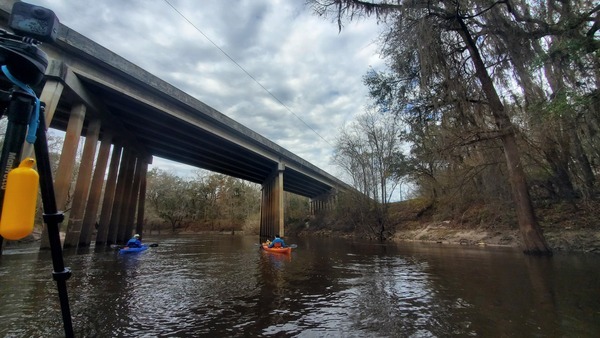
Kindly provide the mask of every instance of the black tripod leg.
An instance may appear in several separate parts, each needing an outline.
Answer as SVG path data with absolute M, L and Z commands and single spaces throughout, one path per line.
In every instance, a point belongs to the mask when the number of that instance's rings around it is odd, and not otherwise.
M 74 337 L 67 290 L 66 280 L 70 278 L 71 272 L 69 268 L 65 268 L 63 258 L 59 232 L 59 224 L 63 221 L 64 217 L 63 213 L 57 210 L 55 195 L 53 184 L 46 134 L 45 118 L 43 113 L 43 109 L 41 109 L 39 118 L 40 122 L 36 135 L 37 138 L 34 144 L 34 149 L 37 160 L 37 166 L 40 179 L 40 184 L 44 213 L 44 221 L 48 228 L 48 233 L 54 271 L 53 272 L 53 278 L 57 283 L 64 326 L 65 337 Z
M 0 190 L 0 215 L 2 210 L 1 206 L 4 200 L 6 185 L 6 181 L 8 174 L 11 170 L 19 165 L 22 146 L 25 140 L 25 135 L 27 130 L 27 126 L 31 113 L 31 96 L 23 92 L 15 92 L 12 96 L 12 98 L 7 109 L 7 117 L 8 121 L 0 158 L 0 167 L 2 180 Z M 0 235 L 0 253 L 1 255 L 3 239 Z

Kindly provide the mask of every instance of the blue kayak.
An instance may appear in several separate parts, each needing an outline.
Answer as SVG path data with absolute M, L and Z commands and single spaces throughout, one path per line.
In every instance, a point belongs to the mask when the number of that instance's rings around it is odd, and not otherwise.
M 119 250 L 120 255 L 121 254 L 136 253 L 144 251 L 148 249 L 148 246 L 146 245 L 142 245 L 141 247 L 137 248 L 129 247 L 125 247 Z

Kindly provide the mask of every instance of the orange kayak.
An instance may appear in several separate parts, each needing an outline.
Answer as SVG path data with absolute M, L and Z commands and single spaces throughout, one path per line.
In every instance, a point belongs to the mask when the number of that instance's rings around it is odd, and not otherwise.
M 277 253 L 290 254 L 292 249 L 290 246 L 284 248 L 280 247 L 277 247 L 269 248 L 267 244 L 263 244 L 262 246 L 263 250 L 267 251 L 268 252 L 273 252 Z

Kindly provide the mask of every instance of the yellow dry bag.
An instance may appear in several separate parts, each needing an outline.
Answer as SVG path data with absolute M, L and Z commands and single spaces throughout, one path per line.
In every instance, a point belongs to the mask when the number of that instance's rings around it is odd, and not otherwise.
M 33 158 L 26 158 L 20 163 L 19 167 L 11 170 L 8 175 L 7 180 L 4 200 L 0 222 L 0 235 L 4 238 L 11 240 L 19 240 L 29 235 L 33 231 L 39 183 L 39 175 L 33 168 L 35 161 Z

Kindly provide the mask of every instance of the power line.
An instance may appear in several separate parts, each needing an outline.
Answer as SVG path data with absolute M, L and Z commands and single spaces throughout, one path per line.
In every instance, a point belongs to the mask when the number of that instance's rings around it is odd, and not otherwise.
M 296 114 L 285 104 L 277 97 L 270 91 L 265 87 L 251 74 L 234 59 L 226 52 L 214 42 L 200 29 L 184 15 L 167 0 L 164 0 L 168 5 L 201 34 L 214 46 L 229 59 L 249 77 L 256 83 L 287 110 L 324 141 L 328 144 L 333 147 L 333 146 L 314 129 L 309 125 L 301 118 Z

